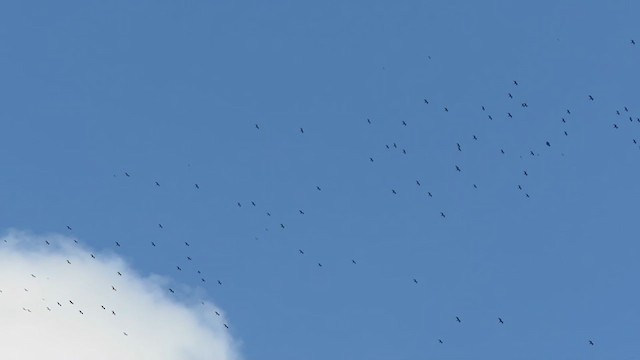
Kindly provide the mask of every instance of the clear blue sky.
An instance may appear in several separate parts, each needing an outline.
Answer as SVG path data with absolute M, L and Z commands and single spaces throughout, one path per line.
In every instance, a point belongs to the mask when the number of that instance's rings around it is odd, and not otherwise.
M 242 341 L 246 359 L 395 359 L 633 359 L 640 355 L 640 316 L 638 215 L 640 140 L 638 85 L 640 81 L 640 2 L 529 1 L 495 1 L 196 1 L 2 1 L 0 14 L 0 229 L 16 228 L 41 233 L 68 233 L 94 248 L 116 250 L 142 272 L 159 274 L 199 287 L 201 270 L 207 295 L 227 312 L 233 336 Z

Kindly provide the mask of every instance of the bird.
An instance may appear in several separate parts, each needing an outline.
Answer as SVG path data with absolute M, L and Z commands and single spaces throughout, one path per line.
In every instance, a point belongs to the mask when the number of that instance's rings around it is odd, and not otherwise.
M 406 154 L 407 152 L 406 153 L 406 149 L 402 149 L 403 154 L 407 155 Z
M 178 271 L 182 271 L 182 270 L 180 266 L 176 266 Z
M 456 321 L 460 323 L 461 323 L 461 319 L 457 316 L 456 317 Z
M 303 250 L 299 249 L 298 250 L 300 254 L 304 254 Z
M 194 184 L 196 189 L 200 189 L 199 185 L 196 183 Z
M 220 281 L 222 280 L 217 280 L 217 282 L 219 285 L 223 285 L 224 284 Z
M 317 264 L 319 265 L 317 266 L 322 267 L 322 264 L 320 263 Z
M 299 210 L 299 213 L 303 215 L 306 214 L 301 210 Z
M 260 128 L 258 124 L 255 124 L 255 128 L 257 129 L 261 129 Z
M 528 176 L 528 175 L 527 171 L 523 171 L 524 175 L 527 176 Z
M 499 317 L 498 318 L 500 324 L 504 324 L 503 320 Z
M 159 187 L 160 185 L 158 181 L 155 181 L 155 185 Z
M 509 98 L 513 99 L 513 97 L 511 93 L 508 93 Z
M 546 144 L 549 148 L 551 146 L 549 141 L 546 141 Z
M 566 110 L 567 114 L 571 114 L 570 110 L 568 109 Z
M 429 197 L 433 197 L 432 193 L 431 192 L 427 192 L 427 193 Z
M 320 186 L 316 186 L 316 188 L 318 191 L 322 191 L 321 190 Z
M 119 242 L 117 240 L 115 243 L 117 247 L 120 247 L 121 246 Z
M 224 324 L 225 328 L 229 329 L 229 327 L 226 323 Z
M 491 115 L 488 115 L 489 120 L 493 120 L 493 119 Z
M 589 95 L 589 98 L 592 102 L 594 99 L 592 95 Z
M 72 264 L 71 263 L 68 259 L 66 260 L 68 264 Z
M 427 99 L 423 99 L 424 101 L 424 103 L 429 104 L 429 101 Z
M 370 162 L 374 162 L 374 159 L 371 157 L 369 157 Z
M 253 201 L 251 201 L 252 206 L 254 206 L 255 208 L 256 204 L 254 201 Z
M 353 264 L 357 264 L 355 260 L 353 259 L 351 260 Z
M 513 118 L 512 114 L 509 112 L 507 113 L 509 118 Z
M 441 344 L 443 344 L 443 341 L 440 339 L 438 339 L 438 342 Z
M 155 241 L 154 243 L 152 240 L 151 245 L 155 247 L 156 246 Z
M 304 134 L 304 130 L 301 126 L 300 131 L 303 135 Z
M 457 144 L 456 142 L 458 151 L 461 151 L 461 146 L 458 142 Z
M 128 177 L 130 177 L 130 174 L 128 172 L 124 172 L 124 174 Z
M 122 276 L 122 273 L 118 271 L 117 274 L 120 276 Z
M 591 340 L 589 340 L 588 343 L 593 346 L 594 344 L 595 343 Z
M 241 207 L 242 206 L 240 202 L 237 202 L 238 207 Z
M 475 140 L 479 140 L 478 139 L 476 135 L 473 135 L 473 139 Z
M 617 124 L 613 124 L 613 127 L 617 129 L 619 128 Z
M 457 165 L 455 166 L 457 171 L 460 172 L 461 172 L 461 170 L 459 166 Z
M 111 286 L 113 291 L 117 291 L 115 287 L 113 285 Z
M 285 228 L 284 224 L 281 223 L 280 225 L 283 230 Z
M 169 290 L 171 293 L 175 293 L 175 291 L 171 288 L 169 288 Z
M 163 229 L 163 225 L 159 223 L 158 225 L 160 229 Z
M 416 184 L 419 186 L 421 186 L 421 184 L 419 180 L 416 180 Z
M 446 217 L 444 213 L 442 212 L 440 212 L 441 217 L 445 218 Z
M 367 120 L 368 124 L 371 124 L 371 121 L 368 117 Z
M 631 41 L 630 41 L 632 45 L 635 45 L 635 43 L 636 45 L 635 40 L 631 39 Z
M 50 242 L 46 240 L 45 241 L 46 245 L 50 245 Z
M 123 332 L 124 335 L 127 336 L 128 336 L 127 332 Z
M 96 258 L 94 254 L 90 254 L 93 259 L 95 259 Z
M 485 111 L 485 106 L 481 106 L 482 110 Z
M 449 111 L 447 107 L 444 107 L 445 112 L 448 112 Z
M 397 194 L 397 193 L 393 188 L 392 191 L 393 194 Z
M 70 232 L 72 229 L 68 224 L 66 227 Z
M 189 243 L 185 241 L 185 246 L 190 246 L 190 244 Z
M 417 279 L 413 278 L 413 281 L 416 285 L 418 283 Z
M 402 121 L 402 123 L 404 126 L 408 126 L 407 125 L 406 121 Z

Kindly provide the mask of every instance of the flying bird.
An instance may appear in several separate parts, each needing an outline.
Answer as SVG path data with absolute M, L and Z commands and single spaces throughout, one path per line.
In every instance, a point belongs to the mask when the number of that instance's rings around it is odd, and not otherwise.
M 193 184 L 195 185 L 196 189 L 200 189 L 199 185 L 197 183 Z
M 594 344 L 595 343 L 591 340 L 589 340 L 588 343 L 593 346 Z
M 504 324 L 503 320 L 499 317 L 498 319 L 500 324 Z
M 67 225 L 66 228 L 71 231 L 73 229 L 71 227 Z
M 160 186 L 159 182 L 155 181 L 155 185 L 159 187 Z
M 457 316 L 456 317 L 456 321 L 460 323 L 461 323 L 461 319 Z
M 304 134 L 304 130 L 301 126 L 300 131 L 300 132 Z
M 158 223 L 159 228 L 163 229 L 163 225 L 159 223 L 159 225 Z

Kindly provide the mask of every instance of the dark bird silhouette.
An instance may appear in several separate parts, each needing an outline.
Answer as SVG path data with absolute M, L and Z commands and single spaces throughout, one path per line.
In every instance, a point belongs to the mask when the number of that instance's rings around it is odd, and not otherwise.
M 568 109 L 566 110 L 567 114 L 571 114 L 570 110 Z
M 118 271 L 117 274 L 120 276 L 122 276 L 122 273 Z
M 397 193 L 393 188 L 392 191 L 393 194 L 397 194 Z
M 69 300 L 70 303 L 73 304 L 74 304 L 73 301 Z
M 443 341 L 440 339 L 438 339 L 439 343 L 442 344 L 443 344 Z
M 567 131 L 564 131 L 564 135 L 567 136 L 568 136 L 568 135 Z
M 112 310 L 111 312 L 113 316 L 117 316 L 116 315 L 115 311 Z
M 635 40 L 632 39 L 631 42 L 632 45 L 635 45 L 635 43 L 636 45 Z
M 130 174 L 127 172 L 123 173 L 128 177 L 130 177 Z
M 222 325 L 226 326 L 224 327 L 228 329 L 229 329 L 229 327 L 226 323 Z
M 178 271 L 182 271 L 183 270 L 179 267 L 181 266 L 176 266 Z
M 448 112 L 449 111 L 447 107 L 444 107 L 445 112 Z
M 593 346 L 594 344 L 595 343 L 591 340 L 589 340 L 588 343 Z
M 624 108 L 625 112 L 628 112 L 629 111 L 627 107 L 625 105 Z
M 500 150 L 502 154 L 506 154 L 505 153 L 503 149 Z
M 370 162 L 374 162 L 373 158 L 371 157 L 369 158 Z
M 195 185 L 196 189 L 200 189 L 199 185 L 197 183 L 193 184 Z
M 446 217 L 444 213 L 442 212 L 440 212 L 441 217 L 445 218 Z
M 522 189 L 521 185 L 518 185 L 518 189 L 521 190 L 522 190 Z
M 240 202 L 237 202 L 238 207 L 241 207 L 242 206 Z
M 159 225 L 158 223 L 159 228 L 163 229 L 163 225 L 159 223 Z
M 317 266 L 322 267 L 322 264 L 320 263 L 317 264 L 319 265 Z
M 117 241 L 116 240 L 115 244 L 118 248 L 119 247 L 121 246 L 119 242 Z
M 414 278 L 413 281 L 416 285 L 418 283 L 417 279 Z
M 159 187 L 161 185 L 156 181 L 155 180 L 155 185 Z
M 528 175 L 527 171 L 523 171 L 524 175 L 527 176 L 528 176 Z
M 300 131 L 300 132 L 304 134 L 304 130 L 301 126 Z
M 429 101 L 427 99 L 423 99 L 425 104 L 429 104 Z
M 456 143 L 458 151 L 461 151 L 461 145 L 458 143 Z
M 419 180 L 416 180 L 416 184 L 419 186 L 421 186 L 421 184 Z
M 371 124 L 371 121 L 368 117 L 367 120 L 368 124 Z
M 592 95 L 589 95 L 589 98 L 592 102 L 594 99 Z
M 509 112 L 508 111 L 508 116 L 509 118 L 513 118 L 512 114 Z
M 218 311 L 214 311 L 217 316 L 220 316 L 220 313 Z
M 351 260 L 353 264 L 357 264 L 355 260 L 353 259 Z
M 551 146 L 549 141 L 546 141 L 546 144 L 549 148 Z
M 257 129 L 261 129 L 260 128 L 258 124 L 255 124 L 255 128 Z
M 473 139 L 475 140 L 479 140 L 478 139 L 476 135 L 473 135 Z
M 402 123 L 404 126 L 408 126 L 407 125 L 406 121 L 402 121 Z
M 613 127 L 617 129 L 619 128 L 617 124 L 613 124 Z
M 68 260 L 66 260 L 68 264 L 70 264 L 72 263 Z
M 299 210 L 299 213 L 303 215 L 306 214 L 301 210 Z
M 217 282 L 219 285 L 223 285 L 224 284 L 220 281 L 222 280 L 217 280 Z
M 518 85 L 518 82 L 514 80 L 515 81 L 513 81 L 516 86 Z
M 93 259 L 95 259 L 95 255 L 94 254 L 90 254 Z
M 321 191 L 321 188 L 318 186 L 316 186 L 316 189 L 319 191 Z
M 254 201 L 253 201 L 251 201 L 252 206 L 254 206 L 255 208 L 256 204 Z
M 491 115 L 488 115 L 489 120 L 493 120 L 493 119 Z
M 71 231 L 73 229 L 71 227 L 67 225 L 66 228 Z
M 431 197 L 432 197 L 432 193 L 431 192 L 427 192 L 428 196 Z
M 513 97 L 511 93 L 508 93 L 509 98 L 512 99 L 513 99 Z
M 171 288 L 169 288 L 169 290 L 171 293 L 175 293 L 175 291 Z
M 500 324 L 504 324 L 503 320 L 499 317 L 498 319 Z
M 483 111 L 485 111 L 485 107 L 483 106 L 481 107 Z
M 456 317 L 456 321 L 460 323 L 461 323 L 461 319 L 457 316 Z
M 403 154 L 405 154 L 406 156 L 407 153 L 405 149 L 402 149 Z
M 151 245 L 155 247 L 156 245 L 152 240 Z
M 46 245 L 50 245 L 50 242 L 46 240 L 45 241 Z
M 192 261 L 192 258 L 189 256 L 185 257 L 188 259 L 186 260 Z
M 461 170 L 459 166 L 457 165 L 455 166 L 457 171 L 460 172 L 461 172 Z
M 283 230 L 285 227 L 282 223 L 281 223 L 280 225 Z
M 300 254 L 304 254 L 303 250 L 300 249 L 298 250 Z
M 112 285 L 112 289 L 113 291 L 117 291 L 115 287 Z

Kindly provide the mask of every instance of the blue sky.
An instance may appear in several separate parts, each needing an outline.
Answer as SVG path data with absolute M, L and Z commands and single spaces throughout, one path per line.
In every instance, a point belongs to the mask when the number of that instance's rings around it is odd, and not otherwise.
M 638 166 L 640 130 L 638 94 L 640 50 L 640 31 L 636 19 L 640 5 L 630 1 L 592 2 L 353 1 L 297 2 L 144 1 L 6 2 L 0 3 L 0 164 L 0 228 L 73 235 L 92 248 L 116 251 L 142 273 L 157 273 L 191 286 L 202 286 L 210 299 L 227 312 L 232 336 L 242 342 L 242 354 L 248 359 L 541 359 L 630 359 L 640 352 L 635 330 L 640 322 L 637 230 Z

